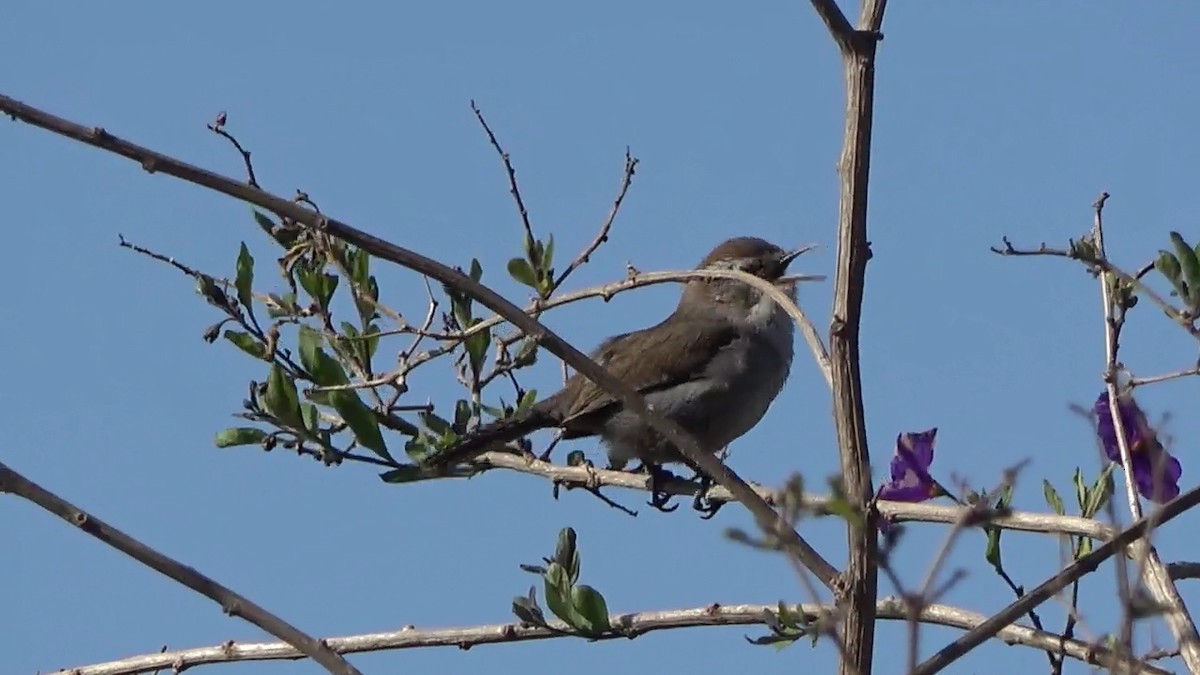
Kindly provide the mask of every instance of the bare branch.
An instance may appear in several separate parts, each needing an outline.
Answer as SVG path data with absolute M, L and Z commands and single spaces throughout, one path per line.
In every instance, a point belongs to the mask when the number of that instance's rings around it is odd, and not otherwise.
M 572 487 L 609 487 L 650 492 L 649 477 L 639 473 L 580 466 L 565 466 L 515 454 L 494 451 L 480 454 L 472 464 L 479 470 L 503 469 L 543 477 L 555 483 Z M 1098 520 L 1076 516 L 1013 511 L 1007 515 L 994 517 L 977 525 L 1026 532 L 1086 536 L 1099 541 L 1110 540 L 1117 532 L 1112 526 Z M 875 503 L 877 510 L 892 522 L 920 522 L 954 524 L 973 508 L 969 506 L 944 506 L 925 503 L 896 502 L 880 500 Z M 663 482 L 658 486 L 666 493 L 681 496 L 693 496 L 702 490 L 699 482 L 677 479 Z M 806 493 L 803 506 L 815 514 L 827 513 L 826 505 L 833 500 L 829 497 Z M 751 482 L 753 489 L 768 503 L 777 504 L 779 496 L 776 491 Z M 726 489 L 716 485 L 705 494 L 712 501 L 732 501 L 732 494 Z
M 156 551 L 139 541 L 39 486 L 4 464 L 0 462 L 0 492 L 6 492 L 22 498 L 57 516 L 91 536 L 158 572 L 218 603 L 227 614 L 241 618 L 284 641 L 296 654 L 296 658 L 303 656 L 310 658 L 334 675 L 362 675 L 359 671 L 323 642 L 308 635 L 250 600 L 190 567 Z
M 527 240 L 531 242 L 537 239 L 534 235 L 528 212 L 516 180 L 515 170 L 511 162 L 511 157 L 502 147 L 474 100 L 469 105 L 486 133 L 491 144 L 501 158 L 508 177 L 510 192 L 518 209 Z
M 860 16 L 859 25 L 861 30 L 878 33 L 881 30 L 884 13 L 886 8 L 887 0 L 864 0 L 862 10 Z M 882 38 L 876 35 L 877 39 Z
M 813 5 L 829 29 L 842 54 L 846 95 L 845 125 L 842 154 L 839 162 L 840 186 L 838 238 L 832 318 L 830 332 L 830 353 L 833 366 L 833 403 L 842 478 L 847 499 L 868 514 L 863 523 L 847 527 L 849 559 L 839 586 L 844 604 L 842 638 L 847 651 L 839 666 L 841 675 L 868 675 L 872 670 L 875 604 L 878 572 L 877 529 L 874 513 L 866 508 L 872 497 L 871 475 L 860 371 L 859 335 L 866 267 L 871 254 L 867 234 L 867 214 L 876 51 L 885 3 L 880 0 L 865 0 L 860 28 L 854 31 L 833 0 L 813 0 Z
M 591 255 L 604 243 L 608 240 L 609 233 L 626 195 L 631 185 L 639 160 L 632 156 L 627 147 L 625 155 L 625 166 L 620 189 L 605 220 L 593 241 L 581 252 L 559 276 L 554 282 L 553 287 L 558 288 L 576 269 L 589 262 Z
M 1080 261 L 1112 275 L 1136 288 L 1139 294 L 1157 305 L 1166 315 L 1177 323 L 1195 339 L 1200 340 L 1200 329 L 1195 326 L 1192 318 L 1172 305 L 1141 279 L 1141 275 L 1132 275 L 1118 267 L 1102 255 L 1092 256 L 1085 256 L 1083 251 L 1052 248 L 1042 244 L 1037 249 L 1017 249 L 1006 237 L 1002 239 L 1003 246 L 989 248 L 994 253 L 1005 256 L 1040 256 L 1061 257 Z
M 1200 562 L 1189 562 L 1182 561 L 1169 563 L 1166 567 L 1171 578 L 1177 580 L 1200 578 Z
M 328 638 L 324 641 L 333 649 L 343 654 L 434 647 L 470 648 L 476 646 L 562 638 L 569 636 L 565 624 L 554 622 L 550 629 L 524 626 L 516 623 L 454 628 L 420 630 L 410 626 L 397 631 Z M 58 671 L 49 675 L 134 675 L 172 668 L 180 670 L 200 665 L 218 663 L 297 659 L 301 655 L 286 643 L 238 643 L 231 641 L 221 645 L 145 655 Z M 655 631 L 710 626 L 764 625 L 766 613 L 778 609 L 775 605 L 745 605 L 723 606 L 715 604 L 699 608 L 612 615 L 609 621 L 622 632 L 635 636 Z M 1007 642 L 1062 653 L 1088 664 L 1109 666 L 1115 663 L 1113 654 L 1102 646 L 1069 639 L 1014 623 L 1003 628 L 995 637 Z M 949 606 L 933 604 L 924 608 L 919 617 L 921 622 L 965 629 L 972 628 L 985 620 L 983 615 Z M 889 598 L 880 601 L 877 611 L 878 617 L 893 620 L 906 620 L 906 610 L 901 600 Z M 1133 672 L 1151 675 L 1170 675 L 1168 671 L 1149 664 L 1141 664 Z M 808 615 L 831 611 L 831 607 L 803 603 L 796 609 Z M 619 633 L 601 639 L 622 638 Z
M 1200 672 L 1200 636 L 1184 602 L 1171 580 L 1166 568 L 1146 539 L 1139 539 L 1130 546 L 1134 556 L 1143 562 L 1141 574 L 1153 599 L 1164 607 L 1164 618 L 1179 647 L 1183 661 L 1192 673 Z M 1106 359 L 1106 387 L 1110 411 L 1119 448 L 1121 464 L 1124 468 L 1127 502 L 1132 519 L 1141 519 L 1142 511 L 1133 471 L 1132 454 L 1120 411 L 1116 383 L 1119 331 L 1118 319 L 1114 315 L 1114 300 L 1111 296 L 1111 286 L 1108 274 L 1101 274 L 1099 278 L 1103 307 Z M 1103 219 L 1103 208 L 1110 195 L 1105 191 L 1094 204 L 1093 241 L 1099 258 L 1105 258 Z M 1131 620 L 1125 633 L 1131 640 L 1132 630 Z M 1130 608 L 1126 606 L 1125 611 L 1132 618 Z M 1127 648 L 1132 652 L 1132 644 L 1126 644 Z
M 706 451 L 681 427 L 661 414 L 650 409 L 641 395 L 577 349 L 491 289 L 441 263 L 352 227 L 347 224 L 246 184 L 121 139 L 100 128 L 90 128 L 50 114 L 0 94 L 0 111 L 27 123 L 137 161 L 147 171 L 164 173 L 254 204 L 346 241 L 379 258 L 398 264 L 458 289 L 504 317 L 623 404 L 625 408 L 645 421 L 680 451 L 685 458 L 730 491 L 752 514 L 763 531 L 779 536 L 785 551 L 802 561 L 827 588 L 834 588 L 838 572 L 742 479 L 719 459 Z
M 811 0 L 813 7 L 830 31 L 832 37 L 843 52 L 850 52 L 855 30 L 853 26 L 838 6 L 835 0 Z
M 1141 519 L 1105 543 L 1095 548 L 1093 552 L 1080 558 L 1023 596 L 923 662 L 908 675 L 932 675 L 939 672 L 976 647 L 997 634 L 1001 629 L 1054 596 L 1074 581 L 1095 569 L 1102 563 L 1145 535 L 1152 529 L 1167 523 L 1200 503 L 1200 487 L 1195 487 L 1164 505 L 1158 512 Z

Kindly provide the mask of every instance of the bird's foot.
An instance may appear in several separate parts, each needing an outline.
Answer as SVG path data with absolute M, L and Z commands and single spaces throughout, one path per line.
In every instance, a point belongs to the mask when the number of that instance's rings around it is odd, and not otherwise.
M 677 478 L 674 474 L 658 465 L 643 462 L 641 470 L 649 474 L 651 498 L 648 504 L 652 507 L 665 513 L 674 512 L 679 505 L 669 505 L 672 495 L 662 489 L 664 483 Z
M 701 514 L 700 517 L 705 520 L 711 519 L 726 503 L 722 500 L 714 501 L 709 499 L 708 494 L 715 483 L 709 476 L 700 473 L 695 477 L 699 479 L 700 486 L 693 499 L 692 508 Z

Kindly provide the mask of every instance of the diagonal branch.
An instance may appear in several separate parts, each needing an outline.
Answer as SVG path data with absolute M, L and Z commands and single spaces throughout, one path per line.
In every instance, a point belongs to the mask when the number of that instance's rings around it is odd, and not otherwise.
M 908 675 L 934 675 L 976 647 L 997 634 L 1002 629 L 1037 607 L 1086 574 L 1094 570 L 1102 563 L 1147 534 L 1151 529 L 1159 527 L 1200 504 L 1200 487 L 1195 487 L 1164 505 L 1155 513 L 1138 521 L 1107 542 L 1095 548 L 1093 552 L 1078 559 L 1058 573 L 929 658 Z
M 218 603 L 227 614 L 242 618 L 284 641 L 295 654 L 295 658 L 309 657 L 334 675 L 362 675 L 359 671 L 323 642 L 310 636 L 241 595 L 192 568 L 162 554 L 30 481 L 4 464 L 0 462 L 0 492 L 7 492 L 27 500 L 63 519 L 75 527 L 143 564 Z
M 841 10 L 835 0 L 811 0 L 813 7 L 827 27 L 838 46 L 844 52 L 850 51 L 854 36 L 855 29 Z
M 475 646 L 561 638 L 571 635 L 565 624 L 554 622 L 551 629 L 523 626 L 516 623 L 422 630 L 409 626 L 397 631 L 328 638 L 324 641 L 340 654 L 438 647 L 470 648 Z M 221 645 L 150 654 L 58 671 L 49 675 L 135 675 L 173 667 L 178 671 L 204 664 L 295 659 L 302 656 L 286 643 L 238 643 L 230 641 Z M 611 615 L 610 623 L 627 635 L 635 636 L 655 631 L 710 626 L 766 625 L 767 612 L 776 612 L 777 606 L 756 604 L 725 606 L 715 604 L 699 608 Z M 1014 623 L 1003 628 L 995 637 L 1006 642 L 1064 654 L 1085 663 L 1109 667 L 1116 665 L 1116 658 L 1108 649 Z M 983 615 L 946 605 L 931 604 L 922 609 L 919 622 L 968 629 L 985 621 Z M 878 617 L 894 620 L 908 620 L 903 600 L 890 598 L 880 601 L 877 611 Z M 1169 675 L 1169 671 L 1150 664 L 1138 664 L 1132 672 L 1150 675 Z M 805 604 L 795 608 L 811 617 L 833 610 L 827 606 Z M 615 633 L 600 639 L 625 638 Z
M 459 290 L 501 315 L 618 400 L 629 410 L 648 423 L 681 451 L 684 456 L 734 495 L 753 515 L 760 529 L 779 538 L 784 549 L 808 568 L 826 588 L 834 588 L 837 571 L 740 477 L 715 456 L 707 452 L 677 424 L 649 408 L 642 396 L 553 332 L 492 290 L 466 275 L 436 261 L 352 227 L 347 224 L 246 184 L 121 139 L 98 127 L 90 128 L 53 115 L 0 94 L 0 111 L 27 123 L 137 161 L 148 171 L 164 173 L 251 203 L 346 241 L 379 258 L 401 265 Z

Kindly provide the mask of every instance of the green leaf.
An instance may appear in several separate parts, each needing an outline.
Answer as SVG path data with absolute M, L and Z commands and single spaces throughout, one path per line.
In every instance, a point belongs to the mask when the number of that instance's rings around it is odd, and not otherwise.
M 552 266 L 555 244 L 553 234 L 548 234 L 546 242 L 541 256 L 542 262 L 542 267 L 547 277 L 552 277 Z
M 1044 479 L 1043 482 L 1043 492 L 1047 505 L 1051 507 L 1058 515 L 1065 515 L 1065 509 L 1062 500 L 1054 487 L 1049 481 Z
M 212 277 L 202 274 L 196 278 L 196 289 L 197 293 L 204 297 L 206 301 L 214 306 L 225 310 L 229 306 L 229 301 L 224 292 Z
M 239 331 L 225 330 L 222 336 L 246 353 L 258 359 L 265 359 L 266 350 L 265 345 L 248 333 Z
M 460 435 L 465 432 L 472 416 L 471 404 L 467 400 L 461 399 L 455 403 L 455 411 L 453 425 L 453 430 Z
M 264 401 L 267 411 L 283 423 L 295 427 L 303 427 L 303 422 L 300 411 L 298 395 L 294 382 L 277 363 L 273 363 L 269 376 Z
M 322 274 L 318 269 L 315 269 L 304 263 L 300 263 L 295 266 L 296 276 L 301 286 L 310 297 L 315 301 L 319 302 L 323 295 Z
M 505 416 L 505 412 L 502 407 L 498 407 L 481 404 L 480 408 L 484 412 L 496 419 L 500 419 Z
M 254 260 L 244 242 L 242 241 L 236 265 L 236 279 L 235 284 L 238 299 L 247 312 L 253 313 L 252 300 L 251 294 L 254 275 L 253 269 L 254 265 Z
M 519 258 L 512 258 L 507 265 L 507 270 L 512 278 L 522 284 L 531 288 L 537 289 L 537 284 L 536 277 L 532 268 L 527 260 Z
M 1182 299 L 1194 306 L 1200 303 L 1200 262 L 1195 251 L 1178 232 L 1170 231 L 1170 238 L 1175 249 L 1176 256 L 1182 268 L 1182 274 L 1190 290 L 1189 296 Z
M 337 360 L 325 353 L 321 346 L 324 342 L 324 335 L 309 326 L 302 324 L 299 329 L 298 338 L 298 345 L 301 364 L 308 373 L 312 375 L 314 382 L 320 386 L 337 386 L 347 384 L 349 381 L 341 365 Z
M 1002 555 L 1000 545 L 1000 541 L 1002 529 L 990 526 L 987 530 L 987 545 L 985 551 L 985 558 L 994 568 L 998 570 L 1002 569 Z
M 265 233 L 274 238 L 273 232 L 276 224 L 270 217 L 256 209 L 251 209 L 255 220 L 258 225 Z
M 453 433 L 452 425 L 446 420 L 442 418 L 430 411 L 419 411 L 418 417 L 426 427 L 440 437 L 445 437 L 449 433 Z
M 362 285 L 367 283 L 370 276 L 369 272 L 370 268 L 370 256 L 367 251 L 360 249 L 355 249 L 353 256 L 352 277 L 356 284 Z
M 365 337 L 364 341 L 366 345 L 366 357 L 365 362 L 369 362 L 376 353 L 380 343 L 380 332 L 377 325 L 370 323 L 366 328 Z
M 527 339 L 522 341 L 516 355 L 513 360 L 516 367 L 524 367 L 532 365 L 536 362 L 538 346 L 537 340 Z
M 481 374 L 484 361 L 486 357 L 488 347 L 491 341 L 491 329 L 487 328 L 469 336 L 465 341 L 465 347 L 472 372 L 476 378 Z M 471 323 L 472 326 L 482 322 L 482 319 L 474 319 Z
M 1081 469 L 1077 467 L 1074 474 L 1073 479 L 1077 502 L 1082 514 L 1088 500 L 1088 486 L 1085 485 Z
M 412 465 L 406 465 L 395 469 L 389 470 L 379 474 L 380 478 L 386 483 L 397 484 L 419 481 L 425 479 L 424 472 L 420 466 Z
M 1079 537 L 1078 546 L 1075 558 L 1077 560 L 1091 553 L 1093 549 L 1092 540 L 1085 536 Z
M 295 303 L 295 294 L 290 292 L 282 297 L 273 293 L 268 293 L 271 303 L 267 305 L 268 315 L 273 318 L 277 318 L 283 316 L 291 316 L 297 313 L 298 309 Z
M 424 439 L 418 437 L 409 439 L 405 443 L 405 453 L 411 458 L 417 461 L 422 460 L 431 453 L 433 449 L 429 445 Z
M 546 621 L 543 613 L 537 602 L 536 594 L 536 590 L 532 585 L 528 595 L 524 597 L 520 596 L 515 597 L 512 604 L 512 610 L 514 614 L 523 624 L 541 626 L 546 626 Z
M 340 277 L 332 274 L 320 274 L 321 282 L 321 291 L 320 304 L 323 309 L 328 309 L 330 301 L 335 293 L 340 281 Z
M 363 403 L 355 392 L 351 390 L 337 390 L 332 392 L 330 397 L 331 403 L 334 408 L 350 428 L 359 444 L 371 450 L 381 457 L 390 461 L 394 461 L 387 448 L 381 433 L 377 419 L 372 411 Z
M 553 614 L 570 626 L 578 628 L 579 620 L 570 601 L 571 593 L 571 587 L 565 570 L 558 563 L 552 562 L 548 567 L 544 579 L 544 593 L 547 605 Z
M 250 427 L 235 427 L 225 429 L 219 432 L 215 438 L 215 445 L 220 448 L 257 444 L 261 443 L 267 437 L 267 433 L 261 429 Z
M 565 569 L 569 585 L 574 585 L 578 580 L 580 568 L 580 559 L 576 544 L 577 534 L 571 527 L 561 529 L 559 535 L 553 560 Z
M 1011 505 L 1013 496 L 1013 488 L 1011 484 L 1005 484 L 1000 491 L 1000 495 L 996 503 L 995 508 L 998 510 L 1008 509 Z
M 471 326 L 473 317 L 472 302 L 470 297 L 456 291 L 448 293 L 451 300 L 452 312 L 461 327 L 465 328 Z
M 318 408 L 313 404 L 306 402 L 301 402 L 301 409 L 302 417 L 305 428 L 311 431 L 316 431 L 319 426 L 320 420 Z
M 303 324 L 299 327 L 298 336 L 298 345 L 301 364 L 307 371 L 315 376 L 320 368 L 320 359 L 319 355 L 324 339 L 323 335 L 308 325 Z
M 581 621 L 577 627 L 582 631 L 594 634 L 599 634 L 609 629 L 608 610 L 604 597 L 592 587 L 585 585 L 577 585 L 571 591 L 571 603 L 575 613 Z
M 354 294 L 354 298 L 357 311 L 361 321 L 365 324 L 369 322 L 378 315 L 375 307 L 375 303 L 378 299 L 379 291 L 376 278 L 372 276 L 367 279 L 365 283 L 359 282 L 358 287 L 358 292 Z
M 540 254 L 541 246 L 540 242 L 535 239 L 526 232 L 524 239 L 523 245 L 527 260 L 537 266 L 539 254 Z
M 473 280 L 477 282 L 481 280 L 483 270 L 478 260 L 472 257 L 468 276 Z
M 1177 286 L 1182 276 L 1182 269 L 1179 261 L 1172 253 L 1165 251 L 1160 251 L 1160 255 L 1155 262 L 1155 268 L 1166 278 Z
M 524 392 L 520 400 L 518 401 L 516 409 L 519 411 L 527 409 L 535 403 L 537 399 L 537 389 L 532 389 Z
M 1082 515 L 1088 518 L 1093 518 L 1098 513 L 1105 508 L 1115 489 L 1114 480 L 1112 476 L 1115 464 L 1110 462 L 1104 468 L 1089 491 L 1089 499 L 1083 510 Z

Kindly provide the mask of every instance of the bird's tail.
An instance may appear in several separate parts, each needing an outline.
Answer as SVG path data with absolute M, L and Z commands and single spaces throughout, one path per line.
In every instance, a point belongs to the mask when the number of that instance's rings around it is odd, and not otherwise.
M 443 469 L 456 464 L 466 462 L 488 450 L 491 446 L 515 440 L 539 429 L 555 426 L 558 421 L 555 416 L 547 412 L 545 406 L 535 405 L 508 417 L 482 426 L 461 437 L 455 445 L 436 454 L 423 458 L 420 463 L 424 466 L 435 469 Z

